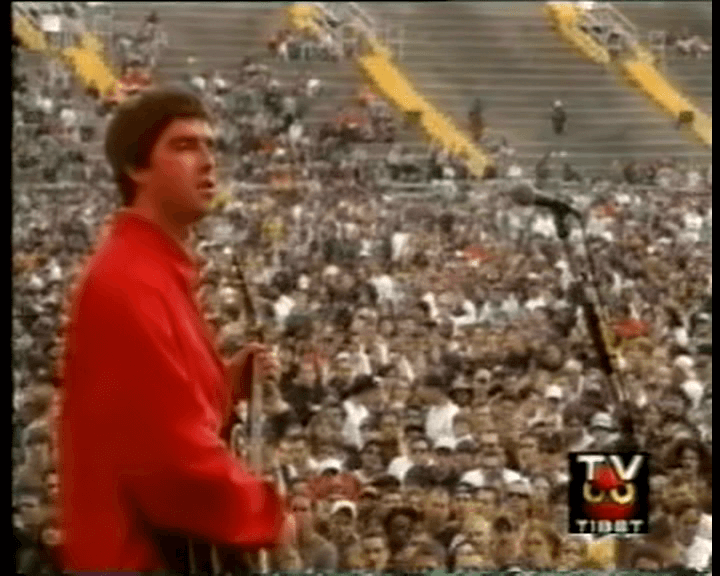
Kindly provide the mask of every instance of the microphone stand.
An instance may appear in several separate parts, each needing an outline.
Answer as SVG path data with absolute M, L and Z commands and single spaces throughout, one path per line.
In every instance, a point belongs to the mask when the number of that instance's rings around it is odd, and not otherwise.
M 612 400 L 619 409 L 629 400 L 621 373 L 613 365 L 613 356 L 609 353 L 607 345 L 601 329 L 601 319 L 594 302 L 589 298 L 582 282 L 583 276 L 578 270 L 569 240 L 570 232 L 568 217 L 571 211 L 554 210 L 553 215 L 557 234 L 562 242 L 564 251 L 573 280 L 571 291 L 572 298 L 582 307 L 587 326 L 602 369 L 610 383 L 609 389 Z M 589 250 L 584 220 L 579 214 L 574 213 L 579 222 L 590 274 L 590 284 L 593 289 L 594 295 L 602 310 L 605 306 L 600 290 L 594 261 Z M 629 413 L 623 414 L 624 418 L 625 433 L 634 438 L 634 432 Z M 607 323 L 607 315 L 603 314 L 602 320 Z

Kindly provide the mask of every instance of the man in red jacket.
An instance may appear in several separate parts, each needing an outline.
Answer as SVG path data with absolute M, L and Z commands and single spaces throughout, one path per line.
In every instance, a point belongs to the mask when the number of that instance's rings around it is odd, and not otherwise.
M 274 487 L 253 474 L 233 456 L 219 434 L 230 415 L 234 401 L 249 397 L 252 361 L 261 379 L 276 375 L 278 365 L 261 344 L 246 344 L 229 361 L 221 358 L 194 296 L 197 280 L 195 264 L 187 246 L 191 226 L 205 214 L 217 190 L 211 121 L 197 97 L 174 90 L 153 90 L 121 104 L 107 130 L 105 152 L 114 171 L 124 203 L 86 267 L 72 295 L 65 350 L 59 376 L 64 388 L 60 425 L 60 462 L 63 522 L 66 533 L 63 568 L 70 572 L 190 570 L 189 548 L 181 546 L 189 538 L 245 552 L 287 544 L 292 524 Z

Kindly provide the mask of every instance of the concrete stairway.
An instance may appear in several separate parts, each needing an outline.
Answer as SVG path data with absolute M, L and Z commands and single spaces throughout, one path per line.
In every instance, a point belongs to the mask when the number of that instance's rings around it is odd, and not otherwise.
M 402 64 L 410 77 L 441 109 L 453 114 L 457 121 L 465 123 L 468 108 L 474 97 L 479 96 L 485 104 L 487 125 L 508 136 L 521 158 L 530 163 L 549 149 L 565 149 L 572 164 L 589 170 L 606 168 L 617 157 L 651 158 L 660 155 L 710 157 L 709 153 L 680 134 L 640 95 L 619 84 L 617 78 L 574 54 L 553 33 L 543 15 L 541 3 L 479 2 L 442 3 L 428 2 L 402 6 L 394 3 L 367 3 L 366 8 L 379 19 L 405 24 L 405 46 Z M 552 133 L 549 118 L 550 104 L 558 98 L 565 102 L 569 117 L 567 134 L 559 139 Z

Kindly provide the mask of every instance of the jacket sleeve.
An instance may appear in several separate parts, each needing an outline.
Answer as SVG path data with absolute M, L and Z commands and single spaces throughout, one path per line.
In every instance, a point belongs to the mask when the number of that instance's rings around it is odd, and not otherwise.
M 116 451 L 111 460 L 118 468 L 119 491 L 149 523 L 159 528 L 179 531 L 214 543 L 249 548 L 270 547 L 276 542 L 282 525 L 283 513 L 282 503 L 274 488 L 256 477 L 231 455 L 217 434 L 218 416 L 206 390 L 189 378 L 186 361 L 181 352 L 168 297 L 155 288 L 136 281 L 129 286 L 98 289 L 86 295 L 85 327 L 95 336 L 94 352 L 99 360 L 94 370 L 92 386 L 102 387 L 101 401 L 93 408 L 105 412 L 108 424 L 107 449 Z

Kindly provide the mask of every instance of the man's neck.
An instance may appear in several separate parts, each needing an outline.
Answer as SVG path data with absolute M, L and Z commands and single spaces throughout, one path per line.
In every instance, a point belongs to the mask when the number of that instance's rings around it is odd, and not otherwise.
M 178 244 L 181 248 L 186 249 L 188 240 L 190 235 L 190 225 L 175 221 L 164 211 L 151 202 L 141 197 L 131 206 L 127 209 L 127 213 L 138 215 L 153 223 L 160 228 Z

